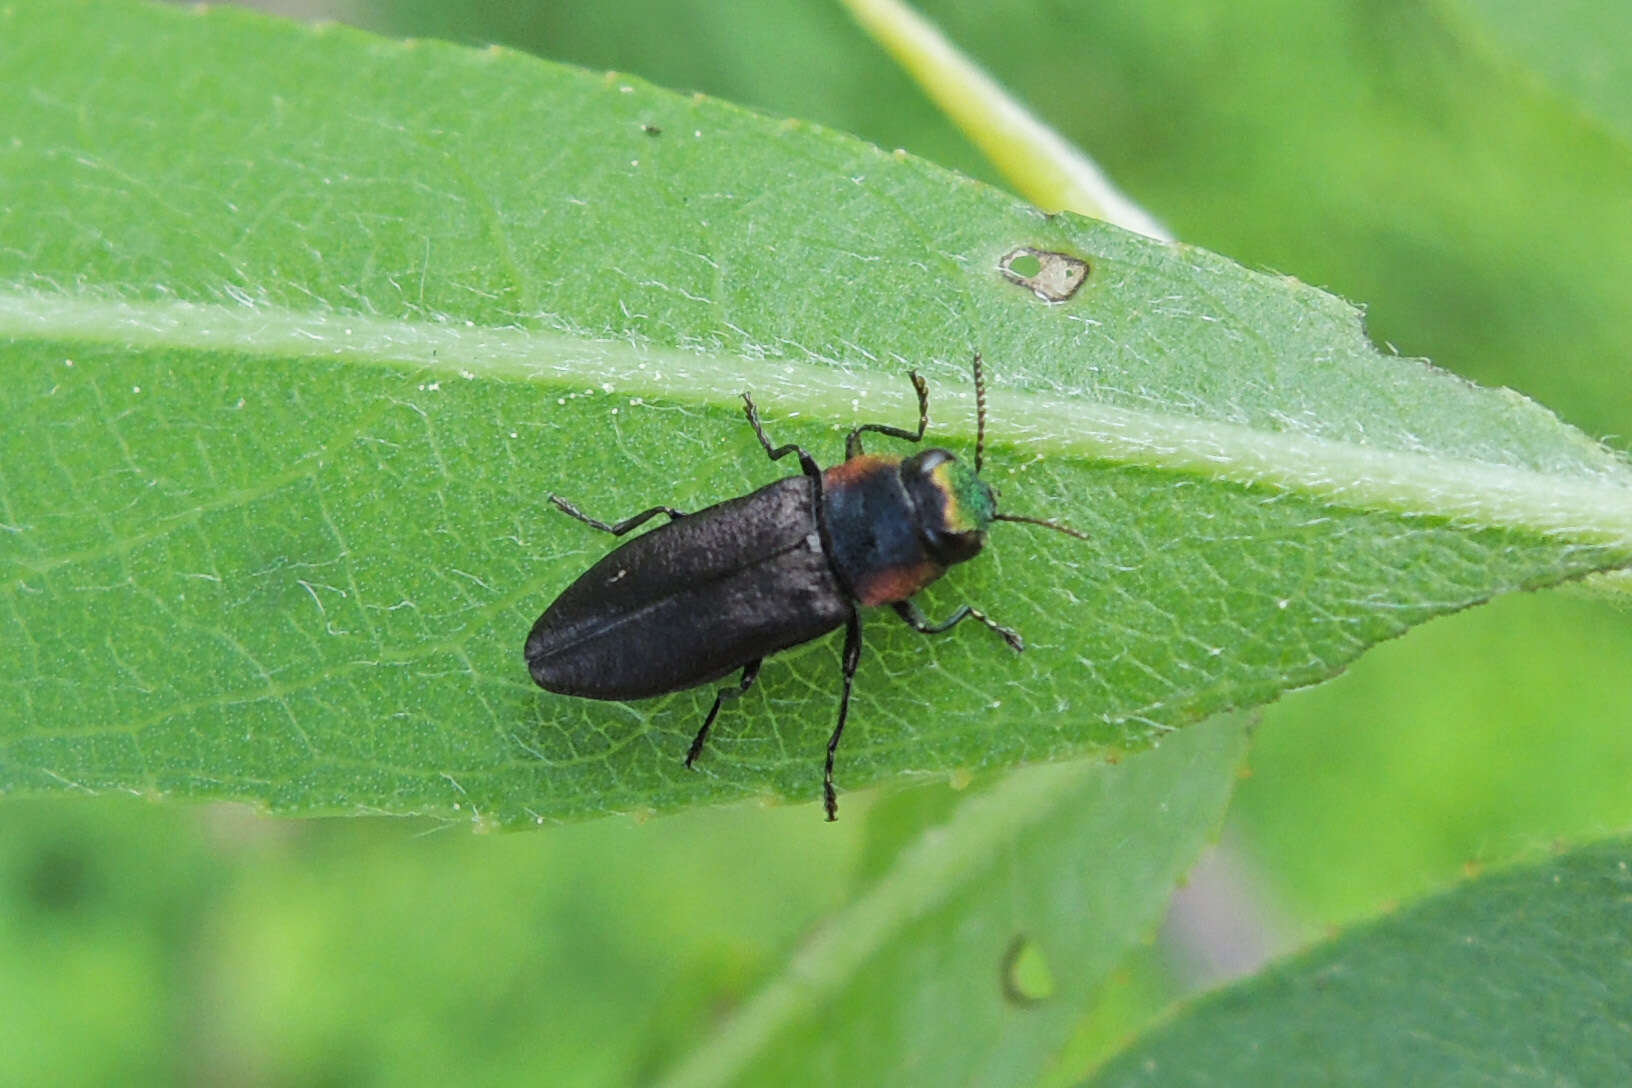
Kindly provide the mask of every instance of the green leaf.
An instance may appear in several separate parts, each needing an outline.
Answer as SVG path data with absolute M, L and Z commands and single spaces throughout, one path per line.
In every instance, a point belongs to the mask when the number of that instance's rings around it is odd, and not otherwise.
M 1589 846 L 1549 861 L 1483 877 L 1270 969 L 1251 981 L 1210 996 L 1124 1053 L 1092 1080 L 1096 1084 L 1282 1083 L 1286 1084 L 1619 1083 L 1632 1060 L 1627 1026 L 1632 1022 L 1632 872 L 1626 839 Z
M 889 621 L 873 621 L 838 773 L 842 787 L 1139 747 L 1172 728 L 1327 677 L 1365 648 L 1435 614 L 1632 561 L 1632 477 L 1622 460 L 1529 402 L 1371 349 L 1350 306 L 1306 286 L 1069 216 L 1047 218 L 986 187 L 828 131 L 519 56 L 285 24 L 237 11 L 188 11 L 108 2 L 10 5 L 0 13 L 0 98 L 0 289 L 0 584 L 12 666 L 0 683 L 0 790 L 85 789 L 253 799 L 290 811 L 428 812 L 514 822 L 759 795 L 814 798 L 839 679 L 831 639 L 778 658 L 720 722 L 697 775 L 678 765 L 712 692 L 620 705 L 545 696 L 528 682 L 519 647 L 534 617 L 609 541 L 548 508 L 549 491 L 609 519 L 661 502 L 692 510 L 779 477 L 742 422 L 738 393 L 753 389 L 772 435 L 832 460 L 857 421 L 910 422 L 909 366 L 929 376 L 934 440 L 968 452 L 975 436 L 967 360 L 983 351 L 992 385 L 988 472 L 1009 511 L 1065 519 L 1094 537 L 1090 545 L 1024 526 L 999 526 L 987 554 L 927 594 L 933 615 L 970 600 L 1028 637 L 1021 657 L 977 629 L 927 642 Z M 1088 280 L 1067 302 L 1047 304 L 999 271 L 1019 246 L 1086 259 Z
M 1174 886 L 1218 826 L 1247 746 L 1243 721 L 1221 718 L 1185 732 L 1116 767 L 1075 764 L 1026 769 L 962 805 L 901 850 L 893 866 L 822 926 L 790 962 L 663 1082 L 669 1086 L 798 1083 L 815 1067 L 831 1083 L 1022 1084 L 1034 1081 L 1108 974 L 1155 928 Z
M 1574 2 L 1531 4 L 1516 0 L 1464 0 L 1449 8 L 1462 14 L 1515 62 L 1521 63 L 1579 109 L 1582 114 L 1615 133 L 1624 145 L 1632 139 L 1632 11 L 1624 5 Z

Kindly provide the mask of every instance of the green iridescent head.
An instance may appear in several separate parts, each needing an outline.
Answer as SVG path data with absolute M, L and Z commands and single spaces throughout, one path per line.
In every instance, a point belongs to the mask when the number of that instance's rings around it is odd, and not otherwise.
M 979 554 L 985 544 L 987 527 L 997 518 L 995 496 L 974 469 L 959 461 L 947 450 L 932 447 L 902 462 L 900 469 L 901 478 L 917 510 L 918 531 L 927 549 L 936 560 L 947 566 L 968 560 Z

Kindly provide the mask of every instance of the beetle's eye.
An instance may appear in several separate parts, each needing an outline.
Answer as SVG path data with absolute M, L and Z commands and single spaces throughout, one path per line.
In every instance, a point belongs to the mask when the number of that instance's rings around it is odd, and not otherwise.
M 904 462 L 902 466 L 902 474 L 910 478 L 930 478 L 937 468 L 955 459 L 949 451 L 937 448 L 932 448 L 923 451 Z

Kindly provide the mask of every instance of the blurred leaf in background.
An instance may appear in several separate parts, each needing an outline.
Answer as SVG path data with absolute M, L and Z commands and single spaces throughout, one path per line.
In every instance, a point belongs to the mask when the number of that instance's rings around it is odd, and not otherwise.
M 1610 839 L 1544 861 L 1492 873 L 1348 933 L 1238 985 L 1195 1002 L 1116 1059 L 1094 1082 L 1109 1085 L 1244 1084 L 1619 1083 L 1632 1060 L 1632 1039 L 1624 1029 L 1632 1013 L 1632 960 L 1628 947 L 1632 883 L 1626 839 Z

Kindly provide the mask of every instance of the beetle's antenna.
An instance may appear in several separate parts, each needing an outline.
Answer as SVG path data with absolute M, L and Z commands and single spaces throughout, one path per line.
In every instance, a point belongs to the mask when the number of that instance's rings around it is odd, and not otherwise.
M 983 371 L 981 353 L 975 352 L 973 360 L 973 369 L 976 395 L 977 417 L 977 441 L 975 453 L 975 469 L 977 476 L 981 471 L 983 462 L 984 442 L 986 419 L 986 389 Z
M 1085 533 L 1067 526 L 1061 523 L 1050 520 L 1017 515 L 999 514 L 994 515 L 994 520 L 1029 524 L 1041 526 L 1082 540 L 1091 542 L 1092 538 Z

